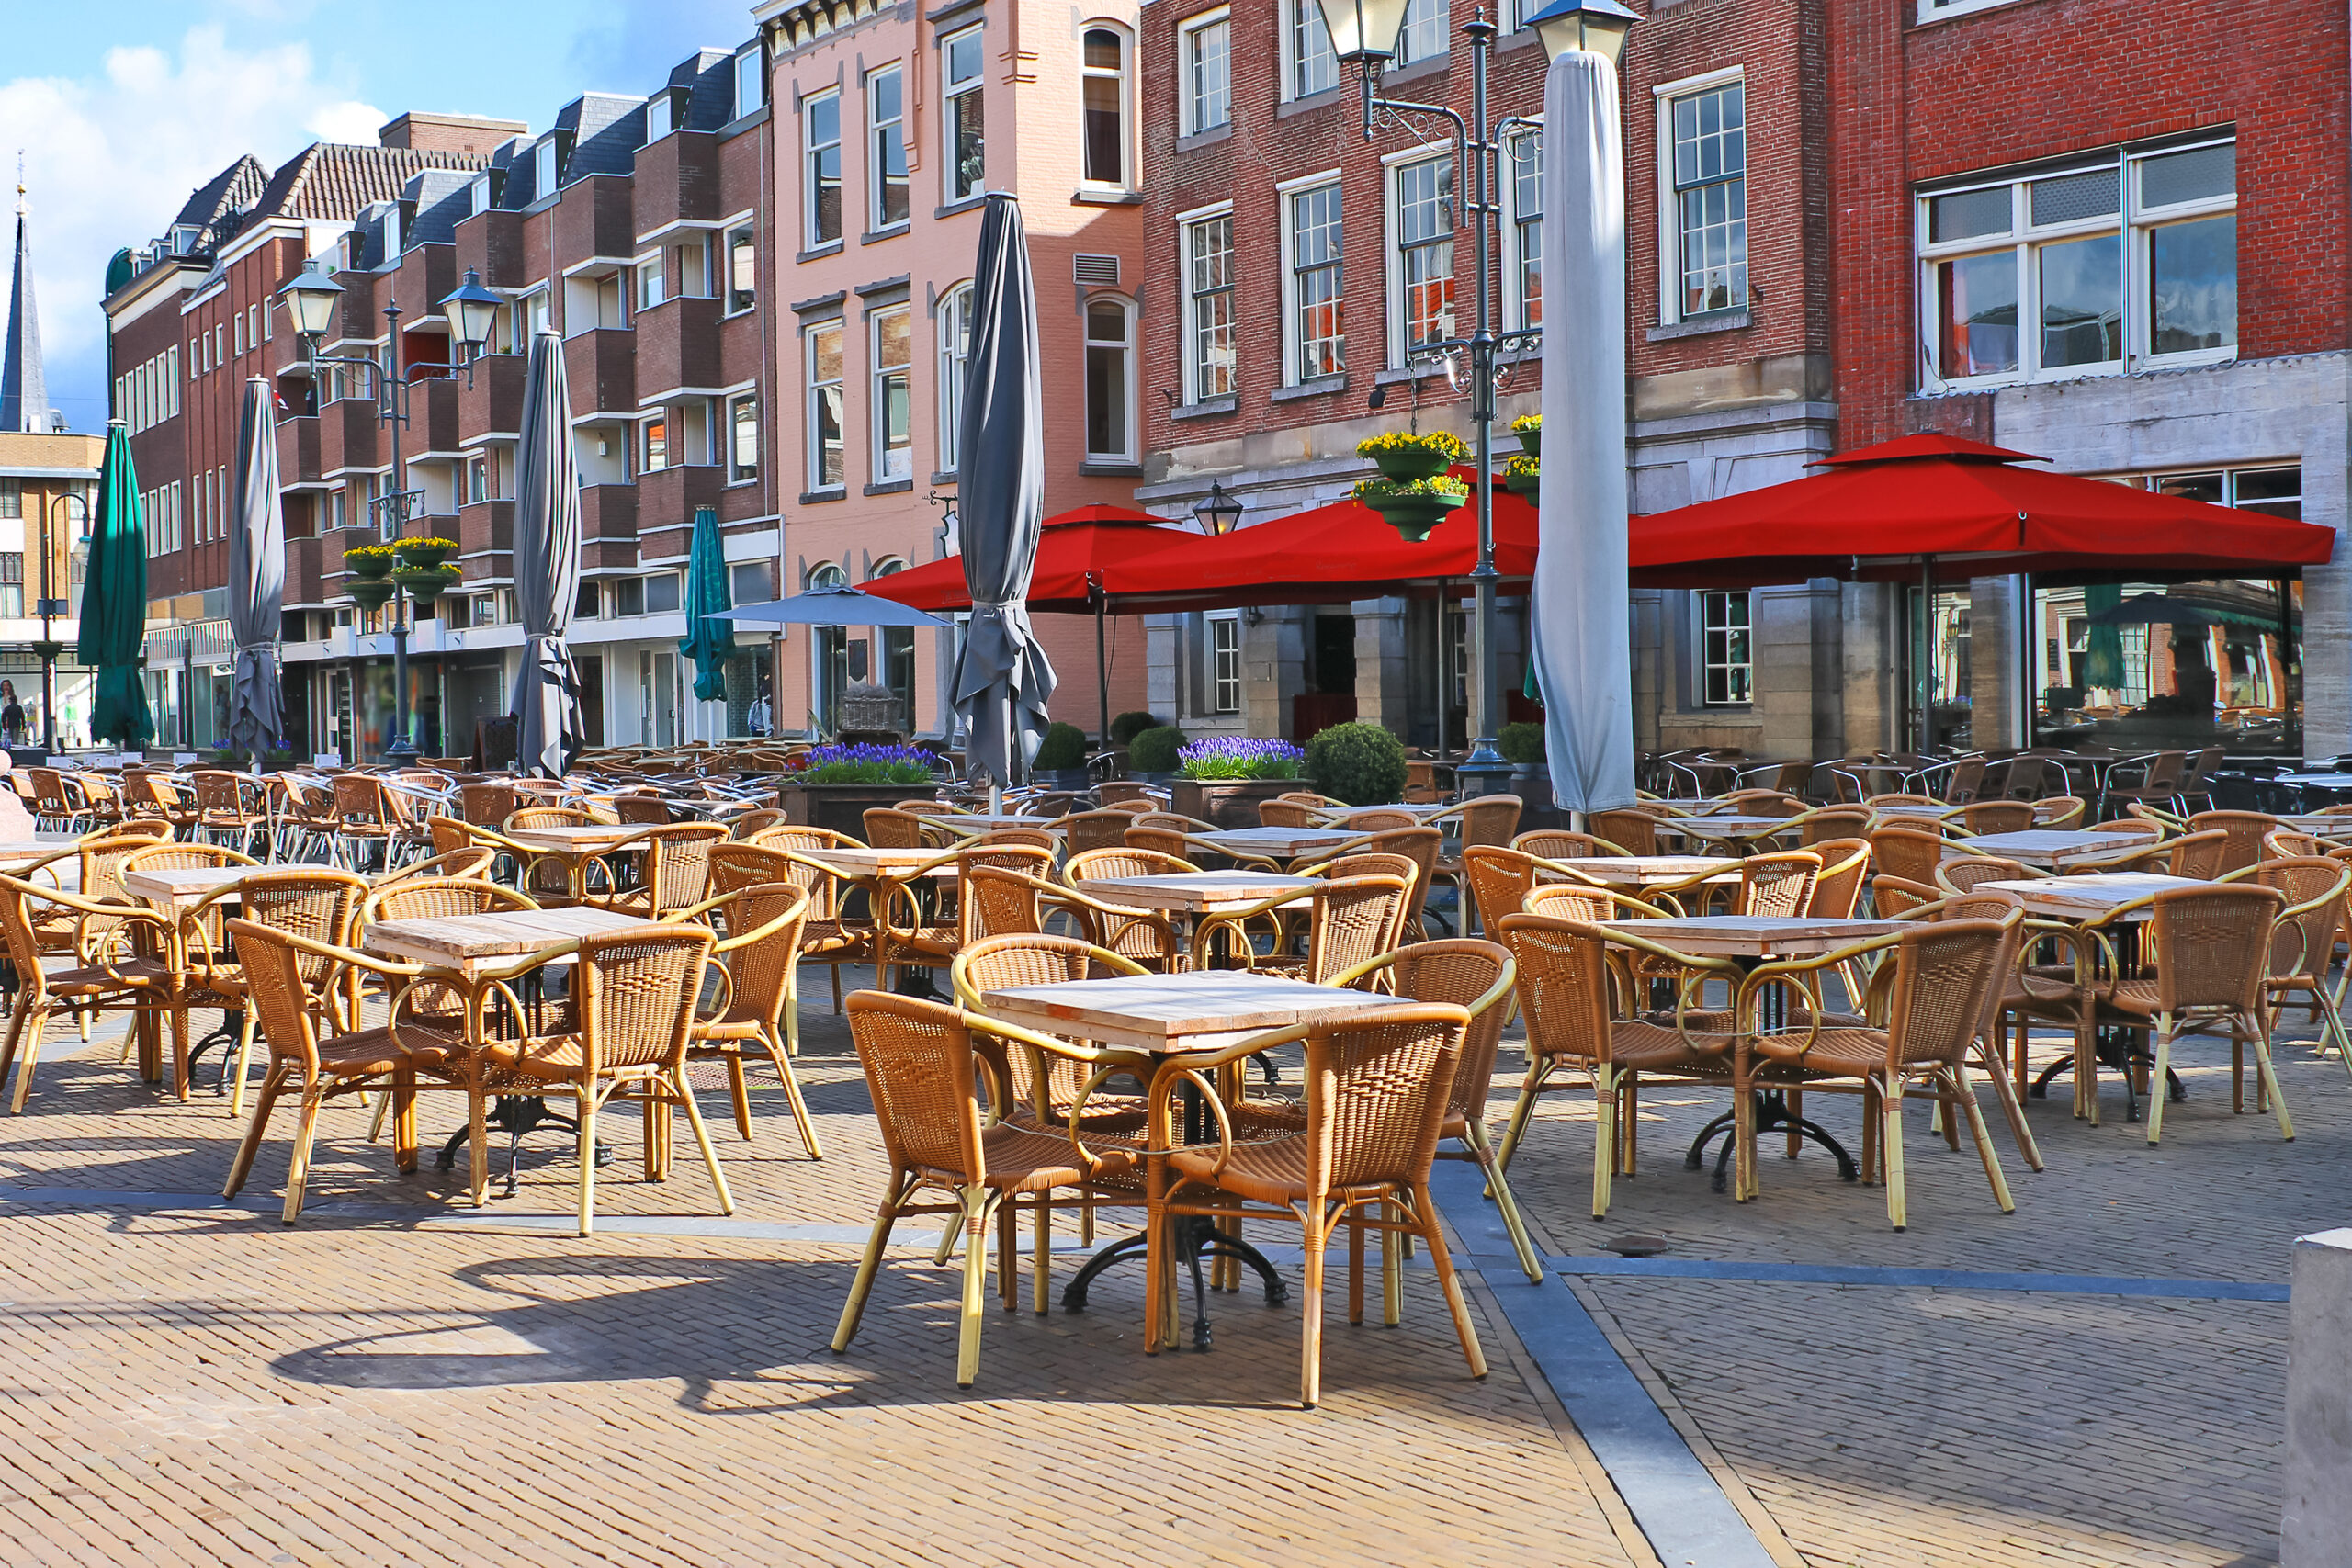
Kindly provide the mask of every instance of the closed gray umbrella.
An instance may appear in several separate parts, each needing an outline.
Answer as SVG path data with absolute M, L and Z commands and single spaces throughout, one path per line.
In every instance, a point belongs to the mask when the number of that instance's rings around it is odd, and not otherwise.
M 1628 506 L 1624 399 L 1626 306 L 1623 162 L 1616 74 L 1611 62 L 1595 52 L 1570 49 L 1552 62 L 1547 79 L 1543 179 L 1544 371 L 1539 538 L 1531 616 L 1535 667 L 1545 709 L 1548 769 L 1555 804 L 1577 812 L 1629 806 L 1636 799 L 1631 708 Z
M 578 591 L 581 547 L 580 511 L 563 350 L 560 335 L 549 328 L 535 334 L 531 347 L 516 456 L 517 484 L 513 564 L 517 609 L 526 641 L 512 708 L 518 723 L 516 772 L 560 778 L 584 744 L 576 679 L 564 637 Z
M 1044 487 L 1039 357 L 1034 287 L 1019 206 L 1012 197 L 992 192 L 987 199 L 974 276 L 967 374 L 957 468 L 962 558 L 973 610 L 952 685 L 956 708 L 967 732 L 967 761 L 1000 786 L 1012 782 L 1013 736 L 1019 734 L 1018 761 L 1024 765 L 1041 740 L 1057 677 L 1033 634 L 1025 603 L 1043 522 Z
M 258 770 L 261 751 L 281 742 L 283 725 L 276 647 L 281 630 L 285 550 L 274 427 L 275 395 L 266 378 L 248 379 L 243 400 L 237 453 L 235 511 L 229 540 L 228 616 L 236 650 L 227 732 L 231 749 L 250 750 Z

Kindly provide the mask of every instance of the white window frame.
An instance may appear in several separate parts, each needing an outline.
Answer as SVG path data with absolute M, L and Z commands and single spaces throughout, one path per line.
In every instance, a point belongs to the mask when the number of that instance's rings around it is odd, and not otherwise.
M 839 317 L 809 324 L 804 339 L 803 358 L 805 475 L 808 492 L 821 494 L 845 491 L 847 480 L 846 454 L 846 347 L 845 321 Z M 817 423 L 822 394 L 829 388 L 841 394 L 840 417 L 836 423 L 842 458 L 842 473 L 840 479 L 827 481 L 822 473 L 823 448 Z M 840 373 L 831 380 L 818 380 L 816 358 L 819 338 L 827 332 L 841 335 L 842 363 Z
M 669 254 L 667 245 L 660 245 L 638 258 L 635 269 L 635 310 L 639 312 L 658 306 L 677 295 L 669 290 Z
M 1454 35 L 1454 26 L 1452 22 L 1450 0 L 1409 0 L 1396 39 L 1392 68 L 1398 69 L 1449 53 Z M 1413 13 L 1416 8 L 1433 7 L 1437 10 L 1436 26 L 1430 29 L 1442 42 L 1441 46 L 1414 52 L 1408 43 L 1417 20 L 1426 23 L 1429 19 L 1426 16 L 1417 19 Z
M 2017 0 L 1951 0 L 1946 4 L 1938 4 L 1936 0 L 1918 0 L 1917 20 L 1923 24 L 2017 3 Z
M 726 223 L 720 232 L 721 264 L 722 268 L 720 294 L 723 302 L 722 316 L 743 314 L 756 308 L 761 291 L 759 252 L 756 223 L 749 220 Z M 746 242 L 750 256 L 751 285 L 746 300 L 739 305 L 735 299 L 734 264 L 739 236 Z
M 2237 341 L 2213 348 L 2162 355 L 2152 352 L 2151 252 L 2153 231 L 2178 222 L 2235 215 L 2242 200 L 2234 180 L 2228 195 L 2149 209 L 2140 202 L 2141 168 L 2147 160 L 2238 142 L 2233 135 L 2216 135 L 2104 152 L 2075 162 L 2061 161 L 2006 178 L 1961 179 L 1914 191 L 1913 199 L 1918 375 L 1923 390 L 1962 390 L 2223 364 L 2237 359 Z M 2115 361 L 2045 368 L 2041 364 L 2041 276 L 2032 254 L 2043 244 L 2120 233 L 2122 355 Z M 1938 363 L 1941 307 L 1936 267 L 1955 258 L 2006 254 L 2012 256 L 2018 277 L 2018 368 L 1975 376 L 1946 376 Z M 2064 223 L 2032 224 L 2030 189 L 2035 183 L 2112 168 L 2118 176 L 2118 211 Z M 1936 242 L 1929 240 L 1931 202 L 1976 190 L 2007 189 L 2012 211 L 2008 233 Z
M 838 86 L 811 94 L 802 100 L 800 164 L 802 192 L 801 220 L 803 249 L 813 252 L 845 244 L 846 226 L 845 201 L 841 200 L 845 172 L 839 166 L 842 156 L 842 93 Z M 819 218 L 820 184 L 818 160 L 829 149 L 835 157 L 836 222 L 841 231 L 830 238 L 820 237 Z M 830 141 L 818 141 L 814 122 L 818 107 L 830 101 L 833 110 L 833 134 Z
M 1127 296 L 1098 292 L 1084 299 L 1081 310 L 1081 340 L 1085 381 L 1083 394 L 1087 400 L 1085 460 L 1107 463 L 1133 463 L 1138 461 L 1138 376 L 1136 330 L 1138 312 L 1136 302 Z M 1119 434 L 1122 446 L 1117 451 L 1096 450 L 1091 444 L 1091 414 L 1092 351 L 1099 341 L 1092 336 L 1092 313 L 1098 307 L 1114 306 L 1122 315 L 1122 355 L 1124 427 Z
M 1279 99 L 1283 102 L 1295 102 L 1336 91 L 1344 85 L 1344 75 L 1332 52 L 1318 0 L 1281 0 L 1278 21 L 1280 68 Z M 1299 75 L 1302 61 L 1299 46 L 1299 33 L 1306 18 L 1312 18 L 1317 30 L 1322 32 L 1326 55 L 1332 60 L 1330 84 L 1302 92 Z
M 1385 243 L 1384 267 L 1386 312 L 1387 369 L 1399 370 L 1409 365 L 1399 180 L 1407 169 L 1453 163 L 1451 150 L 1433 155 L 1423 146 L 1385 155 L 1382 162 Z M 1464 229 L 1459 168 L 1453 170 L 1446 200 L 1453 212 L 1453 238 L 1443 243 L 1455 246 Z M 1450 252 L 1451 274 L 1457 281 L 1454 331 L 1446 336 L 1461 336 L 1461 302 L 1459 297 L 1459 276 L 1464 258 L 1457 249 Z M 1434 363 L 1433 356 L 1424 355 L 1426 362 Z
M 1653 86 L 1657 204 L 1657 289 L 1660 325 L 1674 325 L 1690 318 L 1682 310 L 1683 265 L 1679 191 L 1675 187 L 1673 109 L 1677 101 L 1738 84 L 1745 89 L 1744 66 L 1734 66 Z M 1753 159 L 1744 154 L 1742 178 L 1744 192 L 1752 173 Z M 1749 208 L 1748 218 L 1752 256 L 1753 208 Z M 1743 125 L 1752 128 L 1752 118 L 1744 111 Z M 1744 136 L 1744 148 L 1753 144 L 1751 134 Z
M 758 479 L 763 445 L 760 423 L 759 394 L 756 389 L 729 395 L 725 400 L 725 426 L 723 435 L 729 484 L 749 483 Z M 748 468 L 741 464 L 739 433 L 741 412 L 747 405 L 750 410 L 752 447 L 752 461 Z
M 1136 161 L 1134 150 L 1135 113 L 1134 77 L 1135 39 L 1129 27 L 1103 17 L 1082 20 L 1080 28 L 1080 92 L 1079 137 L 1080 186 L 1083 189 L 1133 191 Z M 1087 81 L 1112 78 L 1117 86 L 1119 166 L 1115 179 L 1104 180 L 1088 175 L 1085 165 L 1086 141 L 1084 87 Z M 1088 39 L 1097 31 L 1107 32 L 1118 40 L 1119 62 L 1114 70 L 1087 64 L 1085 53 Z
M 893 61 L 865 73 L 863 96 L 865 111 L 865 162 L 866 169 L 867 230 L 871 234 L 895 233 L 910 226 L 912 211 L 910 130 L 911 119 L 907 76 L 902 62 Z M 900 171 L 906 214 L 895 220 L 885 220 L 882 144 L 884 132 L 895 130 L 899 139 Z M 879 118 L 876 85 L 883 77 L 896 78 L 899 105 L 895 118 Z
M 763 48 L 756 39 L 749 47 L 737 54 L 734 61 L 736 99 L 733 115 L 739 119 L 765 106 L 768 100 L 768 85 Z M 748 96 L 744 90 L 747 84 L 753 89 Z
M 1204 681 L 1206 713 L 1212 716 L 1240 715 L 1244 705 L 1240 618 L 1238 612 L 1212 613 L 1204 616 Z M 1224 667 L 1229 660 L 1231 672 L 1228 677 Z M 1231 705 L 1227 705 L 1226 694 L 1231 692 Z M 1229 649 L 1219 644 L 1229 641 Z
M 1344 309 L 1348 292 L 1344 254 L 1345 231 L 1345 189 L 1340 169 L 1334 167 L 1277 185 L 1276 189 L 1280 223 L 1283 387 L 1295 387 L 1307 380 L 1345 374 L 1347 344 Z M 1301 374 L 1300 352 L 1303 345 L 1296 284 L 1295 209 L 1296 197 L 1328 186 L 1340 188 L 1341 220 L 1340 301 L 1343 309 L 1340 370 L 1307 378 Z
M 943 472 L 955 470 L 959 459 L 961 409 L 968 356 L 972 284 L 967 280 L 952 285 L 942 292 L 934 317 L 937 371 L 935 396 L 939 445 L 935 468 Z
M 986 102 L 986 52 L 984 45 L 984 23 L 960 29 L 938 39 L 941 94 L 942 179 L 943 206 L 977 198 L 986 190 L 986 149 L 989 132 Z M 967 94 L 980 94 L 982 167 L 978 181 L 972 189 L 961 188 L 961 174 L 956 154 L 956 100 Z M 968 77 L 951 75 L 956 47 L 968 39 L 973 41 L 979 63 Z
M 910 480 L 913 478 L 914 432 L 912 378 L 914 344 L 910 305 L 901 304 L 874 310 L 866 316 L 869 448 L 869 468 L 873 482 L 879 484 Z M 894 378 L 902 384 L 906 411 L 906 446 L 903 452 L 903 471 L 895 471 L 890 468 L 886 412 L 889 383 Z M 895 367 L 884 366 L 882 355 L 882 333 L 885 323 L 895 320 L 905 323 L 905 361 Z
M 1694 658 L 1696 705 L 1704 708 L 1753 707 L 1755 700 L 1756 600 L 1752 591 L 1745 589 L 1702 591 L 1694 594 L 1693 629 L 1697 641 Z M 1723 631 L 1727 650 L 1731 631 L 1743 628 L 1747 636 L 1747 660 L 1713 660 L 1708 642 L 1714 632 L 1709 618 L 1710 604 L 1718 600 L 1727 604 L 1735 595 L 1746 602 L 1747 613 L 1745 627 L 1734 628 L 1727 618 Z M 1709 696 L 1709 675 L 1716 670 L 1747 671 L 1746 696 L 1717 699 Z
M 1178 42 L 1178 104 L 1181 133 L 1188 137 L 1231 125 L 1234 77 L 1232 54 L 1233 30 L 1229 7 L 1220 7 L 1187 18 L 1180 24 Z M 1204 82 L 1195 78 L 1199 62 L 1195 52 L 1201 35 L 1217 27 L 1224 29 L 1222 113 L 1214 119 L 1205 118 L 1208 106 L 1204 103 Z
M 1208 399 L 1235 396 L 1237 390 L 1238 350 L 1238 277 L 1231 277 L 1223 291 L 1227 299 L 1227 329 L 1228 333 L 1227 387 L 1209 391 L 1201 381 L 1202 357 L 1197 350 L 1200 329 L 1199 298 L 1193 282 L 1193 233 L 1197 226 L 1221 220 L 1227 223 L 1228 272 L 1238 272 L 1238 246 L 1234 242 L 1234 205 L 1227 201 L 1182 213 L 1176 222 L 1181 310 L 1182 397 L 1188 407 Z
M 1525 288 L 1525 225 L 1528 215 L 1520 208 L 1517 151 L 1522 144 L 1532 141 L 1536 148 L 1536 185 L 1541 191 L 1544 132 L 1539 129 L 1515 130 L 1503 141 L 1498 175 L 1504 209 L 1502 251 L 1504 312 L 1507 325 L 1516 330 L 1540 326 L 1540 309 L 1534 321 L 1529 318 Z M 1540 208 L 1536 221 L 1540 254 Z M 1541 289 L 1539 253 L 1538 298 Z

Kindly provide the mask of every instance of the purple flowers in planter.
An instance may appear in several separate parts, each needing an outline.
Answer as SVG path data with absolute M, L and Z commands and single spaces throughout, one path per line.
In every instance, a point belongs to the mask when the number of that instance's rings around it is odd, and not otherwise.
M 820 745 L 804 755 L 795 772 L 796 783 L 858 784 L 923 784 L 934 781 L 933 754 L 916 746 L 862 744 Z
M 1284 740 L 1241 738 L 1208 738 L 1181 747 L 1177 754 L 1181 774 L 1187 779 L 1234 780 L 1282 780 L 1300 778 L 1306 754 L 1302 749 Z

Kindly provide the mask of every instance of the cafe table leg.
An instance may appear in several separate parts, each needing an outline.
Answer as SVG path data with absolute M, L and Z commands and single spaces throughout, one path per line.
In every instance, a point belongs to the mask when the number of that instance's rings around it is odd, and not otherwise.
M 1362 1225 L 1351 1224 L 1348 1227 L 1349 1268 L 1349 1298 L 1348 1319 L 1351 1325 L 1362 1325 L 1363 1312 L 1363 1290 L 1364 1233 Z M 1383 1246 L 1384 1284 L 1385 1280 L 1386 1248 Z
M 415 1084 L 413 1069 L 403 1069 L 394 1073 L 390 1093 L 392 1107 L 393 1144 L 396 1169 L 402 1174 L 413 1174 L 418 1168 L 418 1123 L 415 1100 Z
M 1402 1232 L 1384 1228 L 1381 1232 L 1384 1305 L 1384 1326 L 1397 1327 L 1401 1321 L 1401 1295 L 1404 1242 L 1408 1239 Z M 1405 1216 L 1397 1204 L 1384 1200 L 1379 1210 L 1382 1219 L 1400 1224 Z

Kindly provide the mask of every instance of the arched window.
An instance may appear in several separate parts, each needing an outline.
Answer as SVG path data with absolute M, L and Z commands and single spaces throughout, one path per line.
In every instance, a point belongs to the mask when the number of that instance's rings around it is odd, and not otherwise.
M 953 470 L 958 464 L 962 411 L 968 351 L 972 298 L 972 286 L 968 282 L 953 287 L 939 301 L 936 317 L 938 342 L 938 401 L 940 446 L 935 467 L 942 471 Z
M 1132 328 L 1133 311 L 1130 302 L 1114 297 L 1095 297 L 1086 305 L 1086 454 L 1091 460 L 1125 463 L 1135 461 Z
M 879 682 L 890 692 L 898 709 L 893 728 L 909 734 L 915 729 L 915 628 L 908 626 L 886 626 L 877 628 Z M 908 562 L 893 556 L 874 565 L 868 581 L 906 570 Z
M 1088 28 L 1083 37 L 1082 82 L 1082 183 L 1126 189 L 1130 184 L 1127 120 L 1129 50 L 1127 35 L 1122 29 L 1098 25 Z
M 841 728 L 842 705 L 850 681 L 847 629 L 838 626 L 811 626 L 809 705 L 821 732 L 831 736 Z M 810 590 L 848 587 L 848 575 L 839 564 L 821 563 L 808 570 L 804 584 Z

